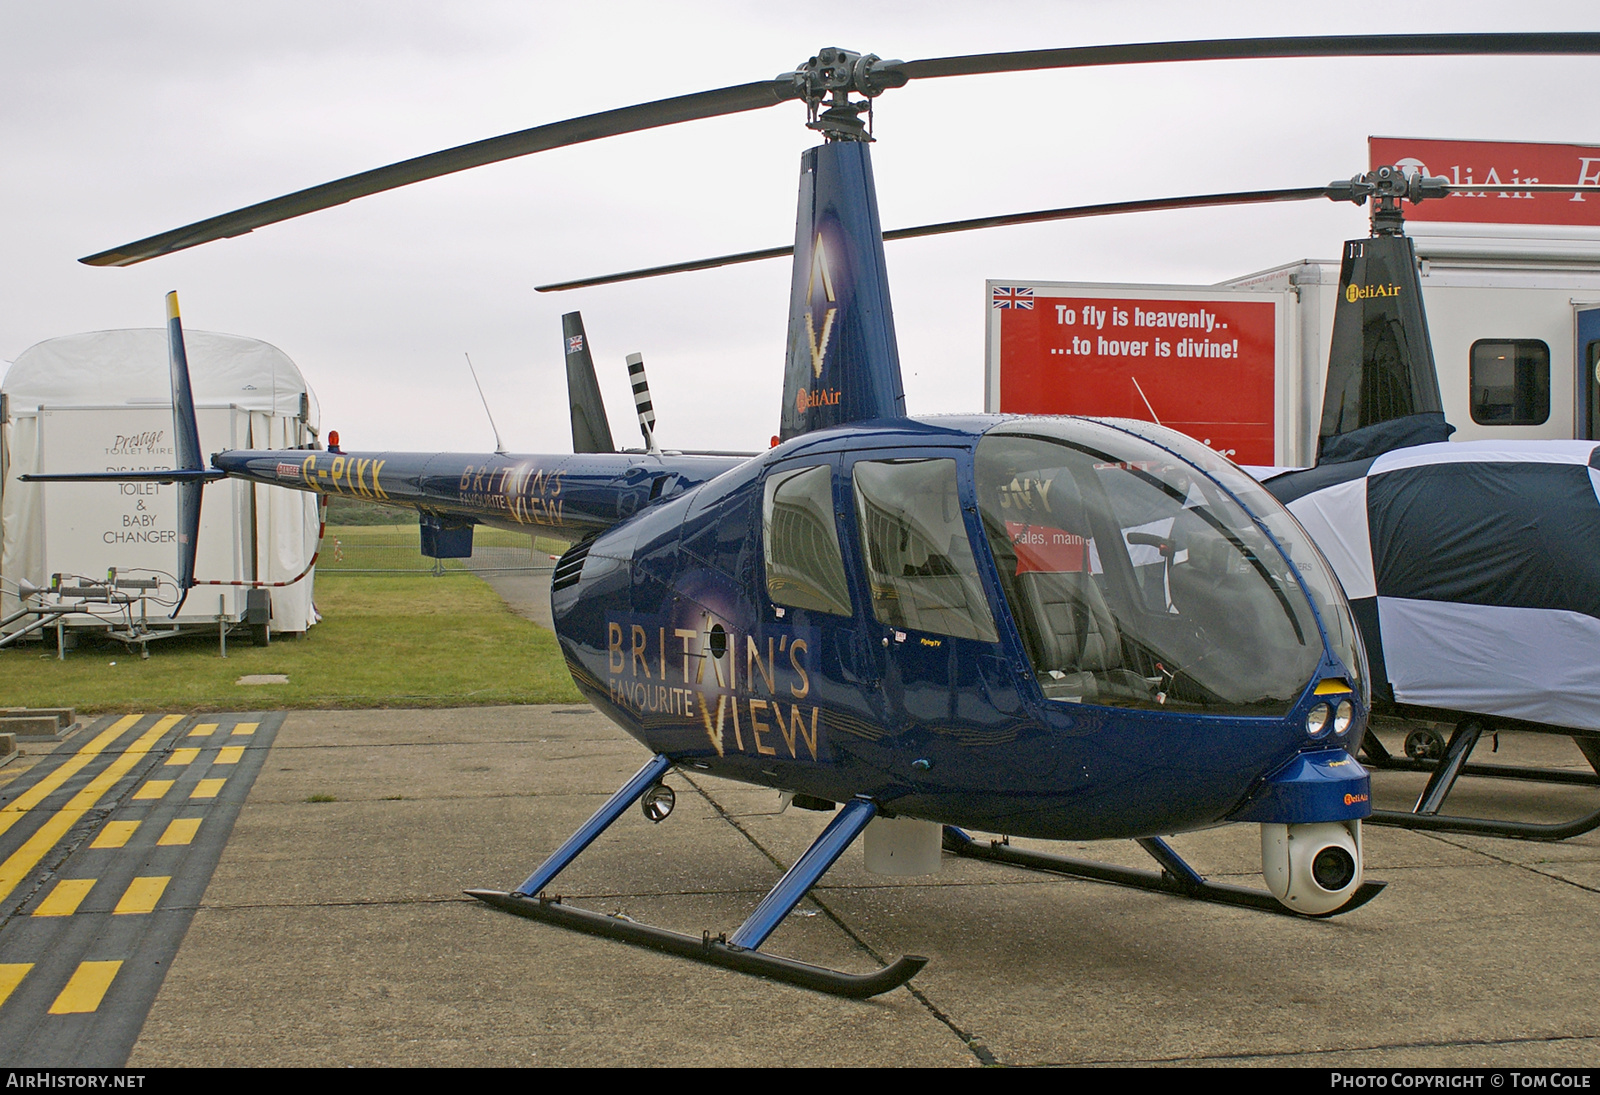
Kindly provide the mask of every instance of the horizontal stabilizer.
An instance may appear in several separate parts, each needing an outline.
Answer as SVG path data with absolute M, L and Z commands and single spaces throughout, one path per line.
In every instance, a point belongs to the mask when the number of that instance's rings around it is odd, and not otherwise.
M 161 483 L 198 482 L 202 483 L 226 478 L 228 473 L 215 469 L 181 469 L 49 474 L 24 474 L 17 477 L 21 482 L 148 482 Z

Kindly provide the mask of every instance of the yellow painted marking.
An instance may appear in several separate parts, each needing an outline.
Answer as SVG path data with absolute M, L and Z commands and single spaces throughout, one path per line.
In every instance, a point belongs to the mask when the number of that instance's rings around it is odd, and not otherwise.
M 169 292 L 166 296 L 167 316 L 169 320 L 180 318 L 178 299 L 176 290 Z
M 143 718 L 143 714 L 131 714 L 120 719 L 84 746 L 71 758 L 13 801 L 0 810 L 0 834 L 4 833 L 27 812 L 93 760 L 114 741 Z
M 89 847 L 96 849 L 114 849 L 124 847 L 137 829 L 140 821 L 113 821 L 107 823 Z
M 174 784 L 175 780 L 149 780 L 133 796 L 133 800 L 160 800 Z
M 69 916 L 74 913 L 96 883 L 96 879 L 61 879 L 34 911 L 32 915 L 38 917 Z
M 33 967 L 33 963 L 14 963 L 10 964 L 0 964 L 0 1006 L 5 1002 Z
M 191 764 L 199 756 L 200 748 L 181 748 L 175 750 L 171 756 L 163 763 L 167 766 Z
M 123 963 L 118 961 L 87 961 L 80 963 L 73 975 L 49 1009 L 49 1013 L 55 1015 L 89 1013 L 96 1011 Z
M 111 787 L 150 751 L 156 741 L 175 725 L 183 716 L 169 715 L 161 718 L 125 751 L 101 771 L 87 786 L 72 797 L 65 807 L 57 811 L 20 847 L 0 865 L 0 903 L 4 900 L 38 863 L 88 812 Z
M 202 779 L 190 795 L 190 799 L 208 799 L 215 798 L 219 793 L 223 785 L 226 781 L 225 778 Z
M 113 910 L 113 914 L 141 914 L 153 912 L 156 904 L 170 880 L 170 876 L 138 877 L 133 880 Z
M 1314 690 L 1314 695 L 1345 694 L 1354 691 L 1345 681 L 1337 679 L 1327 679 L 1320 682 Z
M 232 735 L 236 736 L 253 735 L 259 727 L 259 722 L 242 722 L 235 725 L 232 731 Z
M 221 748 L 215 764 L 236 764 L 241 760 L 244 749 L 242 745 Z
M 201 723 L 191 730 L 187 736 L 190 737 L 203 737 L 208 736 L 218 729 L 218 724 L 214 723 Z
M 158 846 L 186 845 L 191 843 L 201 823 L 201 818 L 181 818 L 171 821 L 157 842 Z

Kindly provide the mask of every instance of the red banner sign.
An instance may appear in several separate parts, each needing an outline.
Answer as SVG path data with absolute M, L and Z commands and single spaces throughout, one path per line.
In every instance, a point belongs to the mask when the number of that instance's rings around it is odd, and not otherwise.
M 1370 166 L 1397 165 L 1448 178 L 1453 184 L 1479 186 L 1483 188 L 1405 206 L 1406 220 L 1475 223 L 1600 226 L 1600 146 L 1369 137 Z M 1598 187 L 1595 194 L 1536 194 L 1516 189 L 1519 183 L 1571 184 Z
M 1193 437 L 1239 463 L 1274 464 L 1275 306 L 1271 301 L 1231 299 L 1179 299 L 1045 296 L 1051 289 L 1037 285 L 1028 289 L 994 288 L 992 306 L 999 311 L 999 411 L 1026 414 L 1076 414 L 1153 420 Z M 1025 291 L 1025 306 L 1012 298 Z
M 1016 574 L 1034 572 L 1057 573 L 1080 573 L 1084 571 L 1084 549 L 1087 542 L 1084 537 L 1055 527 L 1005 521 L 1005 527 L 1015 549 L 1017 560 Z

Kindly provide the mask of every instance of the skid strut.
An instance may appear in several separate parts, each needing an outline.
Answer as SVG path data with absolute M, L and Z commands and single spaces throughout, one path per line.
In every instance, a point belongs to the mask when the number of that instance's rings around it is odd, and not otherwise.
M 906 955 L 870 974 L 850 974 L 759 952 L 758 948 L 868 824 L 878 810 L 873 802 L 861 797 L 846 804 L 731 937 L 706 933 L 697 937 L 565 905 L 559 897 L 544 897 L 540 891 L 673 766 L 667 757 L 657 754 L 514 891 L 470 890 L 466 892 L 480 901 L 513 914 L 670 953 L 704 963 L 845 997 L 868 998 L 904 984 L 926 964 L 924 956 Z
M 1141 838 L 1135 841 L 1162 866 L 1160 873 L 1017 848 L 1001 841 L 979 842 L 957 827 L 944 826 L 943 848 L 957 855 L 1068 876 L 1106 882 L 1203 901 L 1244 907 L 1298 917 L 1307 915 L 1285 907 L 1269 891 L 1209 881 L 1192 868 L 1167 844 L 1157 837 Z M 1338 915 L 1364 905 L 1385 888 L 1385 882 L 1365 881 L 1343 906 L 1318 918 Z
M 1592 786 L 1600 781 L 1600 747 L 1591 738 L 1570 735 L 1595 770 L 1595 774 L 1566 772 L 1518 766 L 1468 763 L 1468 759 L 1484 733 L 1492 729 L 1486 721 L 1469 717 L 1455 726 L 1442 757 L 1436 761 L 1403 760 L 1390 754 L 1375 734 L 1369 733 L 1361 746 L 1369 766 L 1382 769 L 1430 772 L 1429 780 L 1412 811 L 1375 809 L 1367 820 L 1374 824 L 1428 831 L 1452 832 L 1546 841 L 1562 840 L 1600 828 L 1600 809 L 1567 822 L 1540 823 L 1446 815 L 1439 813 L 1461 775 Z

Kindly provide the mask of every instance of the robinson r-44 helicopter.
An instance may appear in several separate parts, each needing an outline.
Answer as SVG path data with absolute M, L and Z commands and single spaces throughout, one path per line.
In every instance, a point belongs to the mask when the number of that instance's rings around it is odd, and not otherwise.
M 169 298 L 178 468 L 164 472 L 33 476 L 37 479 L 146 479 L 179 484 L 179 585 L 191 585 L 202 485 L 223 476 L 416 508 L 432 554 L 460 554 L 476 523 L 523 530 L 546 526 L 576 541 L 552 575 L 554 625 L 572 677 L 588 700 L 649 749 L 652 758 L 519 887 L 468 891 L 487 904 L 524 916 L 842 995 L 871 996 L 907 981 L 926 961 L 909 954 L 868 975 L 830 970 L 762 952 L 762 943 L 859 834 L 902 861 L 946 851 L 1228 903 L 1322 917 L 1358 907 L 1383 887 L 1364 878 L 1360 821 L 1370 813 L 1368 775 L 1348 751 L 1363 734 L 1371 702 L 1365 656 L 1349 606 L 1326 562 L 1283 506 L 1240 469 L 1193 440 L 1146 422 L 1073 418 L 907 417 L 864 114 L 878 95 L 911 79 L 996 71 L 1193 59 L 1431 53 L 1600 52 L 1598 35 L 1429 35 L 1145 44 L 897 62 L 830 48 L 778 78 L 555 123 L 356 175 L 86 258 L 93 265 L 124 265 L 454 170 L 620 133 L 800 99 L 823 143 L 802 154 L 779 445 L 755 457 L 583 451 L 568 455 L 233 450 L 201 460 L 175 299 Z M 673 803 L 662 777 L 677 766 L 794 793 L 796 803 L 837 811 L 814 842 L 734 933 L 692 936 L 570 907 L 546 889 L 595 838 L 637 801 L 658 821 Z M 1206 881 L 1159 837 L 1230 822 L 1260 823 L 1267 892 Z M 1048 839 L 1134 838 L 1159 862 L 1160 873 L 1126 870 L 972 840 L 964 829 Z M 1181 530 L 1188 558 L 1158 590 L 1135 558 L 1168 542 L 1154 527 Z M 587 350 L 581 329 L 567 333 L 569 354 Z

